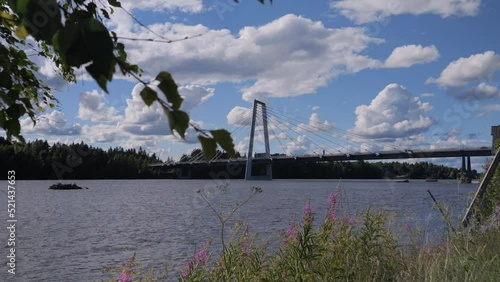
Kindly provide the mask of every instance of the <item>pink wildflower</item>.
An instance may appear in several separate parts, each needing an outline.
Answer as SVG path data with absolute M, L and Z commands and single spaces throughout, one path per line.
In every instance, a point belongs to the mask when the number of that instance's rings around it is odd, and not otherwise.
M 347 224 L 348 222 L 348 225 L 352 226 L 353 225 L 355 220 L 355 216 L 350 216 L 352 217 L 349 217 Z
M 248 227 L 246 227 L 244 231 L 241 235 L 239 239 L 239 245 L 241 250 L 242 256 L 247 256 L 249 252 L 249 236 Z
M 199 265 L 205 265 L 208 260 L 208 253 L 206 249 L 201 249 L 197 252 L 196 257 L 196 263 Z
M 332 221 L 334 221 L 336 218 L 336 212 L 335 207 L 336 209 L 336 204 L 338 196 L 338 192 L 336 192 L 328 195 L 328 199 L 327 201 L 328 205 L 326 218 Z
M 487 162 L 489 163 L 484 164 L 484 170 L 487 171 L 488 171 L 490 166 L 491 166 L 491 163 Z
M 328 209 L 327 215 L 330 220 L 333 221 L 336 219 L 336 211 L 333 209 L 329 210 Z
M 305 206 L 304 207 L 304 219 L 306 223 L 311 223 L 313 219 L 312 209 L 310 204 L 310 200 L 308 199 Z
M 411 231 L 411 226 L 409 222 L 406 222 L 404 225 L 406 231 L 409 232 Z
M 131 278 L 129 274 L 124 270 L 119 274 L 118 278 L 118 282 L 130 282 L 133 281 L 129 278 Z
M 184 267 L 181 274 L 182 278 L 186 279 L 190 277 L 192 274 L 194 270 L 194 265 L 192 261 L 190 260 L 186 260 Z
M 297 231 L 295 225 L 290 225 L 287 229 L 285 235 L 288 238 L 295 238 L 297 234 Z
M 334 207 L 336 204 L 338 196 L 338 192 L 334 192 L 336 193 L 330 193 L 328 196 L 328 205 L 332 207 Z
M 249 251 L 248 250 L 248 243 L 245 241 L 244 241 L 240 243 L 240 245 L 242 256 L 247 256 Z

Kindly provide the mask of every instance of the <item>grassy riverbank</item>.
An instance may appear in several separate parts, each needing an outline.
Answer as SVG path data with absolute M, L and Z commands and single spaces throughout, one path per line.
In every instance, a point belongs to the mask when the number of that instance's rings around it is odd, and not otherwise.
M 233 227 L 231 237 L 227 239 L 221 238 L 223 247 L 217 250 L 212 244 L 213 240 L 208 238 L 202 248 L 194 251 L 193 256 L 187 260 L 181 270 L 170 268 L 170 274 L 175 274 L 179 281 L 497 281 L 500 276 L 500 229 L 499 225 L 500 211 L 499 207 L 500 175 L 498 171 L 488 192 L 490 199 L 487 204 L 488 220 L 468 229 L 456 227 L 457 232 L 450 229 L 442 244 L 430 246 L 425 242 L 425 235 L 416 227 L 404 222 L 395 222 L 394 217 L 383 211 L 368 210 L 357 214 L 339 216 L 338 203 L 342 194 L 340 190 L 329 195 L 326 200 L 327 210 L 326 215 L 315 215 L 308 201 L 304 205 L 302 217 L 284 229 L 276 248 L 267 248 L 268 244 L 255 236 L 242 224 Z M 167 281 L 166 275 L 151 270 L 143 271 L 133 257 L 121 267 L 110 270 L 113 276 L 109 281 L 122 281 Z M 236 209 L 225 215 L 215 212 L 220 220 L 223 228 L 227 220 Z
M 261 243 L 250 235 L 247 229 L 241 225 L 228 241 L 224 251 L 211 249 L 210 241 L 200 249 L 186 262 L 178 279 L 182 281 L 365 281 L 496 281 L 500 275 L 500 229 L 491 229 L 475 234 L 468 232 L 458 233 L 450 237 L 441 245 L 430 247 L 423 245 L 420 234 L 409 226 L 394 226 L 384 214 L 369 212 L 359 219 L 345 218 L 327 219 L 317 227 L 308 214 L 306 205 L 304 217 L 300 224 L 289 226 L 283 236 L 280 249 L 272 253 Z M 129 261 L 120 274 L 123 281 L 138 281 L 140 276 L 145 281 L 164 281 L 161 276 L 152 272 L 140 274 L 141 270 Z M 397 243 L 406 237 L 410 243 L 404 247 Z M 109 281 L 116 281 L 116 277 Z

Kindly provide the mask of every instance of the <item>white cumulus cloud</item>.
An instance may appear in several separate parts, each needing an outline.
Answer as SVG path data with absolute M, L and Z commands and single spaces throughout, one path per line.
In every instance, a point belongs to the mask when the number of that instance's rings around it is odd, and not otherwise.
M 480 112 L 477 116 L 483 116 L 489 114 L 500 112 L 500 104 L 489 104 L 491 105 L 487 105 L 483 106 Z
M 79 105 L 78 118 L 85 120 L 89 120 L 93 122 L 115 122 L 119 121 L 123 118 L 114 107 L 110 107 L 106 106 L 103 94 L 101 94 L 95 90 L 94 91 L 86 92 L 81 93 L 79 97 Z
M 121 138 L 116 138 L 121 134 L 117 129 L 116 125 L 106 124 L 97 124 L 95 125 L 84 125 L 82 128 L 82 136 L 83 136 L 92 143 L 109 143 L 114 142 L 119 140 L 117 139 L 123 139 L 127 140 L 126 136 L 122 135 Z
M 462 87 L 472 82 L 479 81 L 494 81 L 495 73 L 500 70 L 500 55 L 495 54 L 493 51 L 485 51 L 487 52 L 472 55 L 466 58 L 460 58 L 452 62 L 443 70 L 438 78 L 429 78 L 426 83 L 435 83 L 441 86 L 454 87 Z
M 81 125 L 77 123 L 67 126 L 67 120 L 64 113 L 57 110 L 52 111 L 52 112 L 40 115 L 37 118 L 35 125 L 30 118 L 21 119 L 20 122 L 22 130 L 22 134 L 29 134 L 52 135 L 80 135 L 82 129 Z
M 165 23 L 148 26 L 155 32 L 169 38 L 178 38 L 191 35 L 202 34 L 202 36 L 172 44 L 165 48 L 165 44 L 150 42 L 126 42 L 130 60 L 144 67 L 147 76 L 154 76 L 160 71 L 167 69 L 173 74 L 175 80 L 181 83 L 206 85 L 225 81 L 229 82 L 246 83 L 241 89 L 244 99 L 249 101 L 256 97 L 270 96 L 275 97 L 288 97 L 314 93 L 318 87 L 325 86 L 330 79 L 344 73 L 354 73 L 367 68 L 374 68 L 383 65 L 380 61 L 361 54 L 372 44 L 380 44 L 384 40 L 368 36 L 363 28 L 327 28 L 320 22 L 316 22 L 306 18 L 290 14 L 259 27 L 248 26 L 240 30 L 238 34 L 233 34 L 227 29 L 214 30 L 200 24 L 192 25 Z M 151 38 L 151 32 L 133 25 L 126 30 L 120 26 L 120 36 L 139 38 Z
M 214 96 L 215 88 L 207 88 L 197 85 L 187 85 L 185 86 L 180 86 L 178 89 L 179 93 L 184 100 L 181 106 L 181 110 L 189 113 L 197 106 L 208 100 L 210 98 Z
M 226 119 L 227 117 L 227 122 L 229 125 L 242 126 L 250 126 L 251 122 L 250 123 L 252 116 L 252 108 L 247 108 L 239 106 L 236 106 L 227 114 Z
M 155 102 L 150 107 L 146 106 L 140 95 L 141 90 L 145 87 L 141 84 L 137 84 L 133 89 L 131 95 L 131 99 L 127 99 L 127 106 L 125 109 L 125 115 L 123 120 L 118 123 L 120 130 L 133 135 L 170 135 L 171 131 L 165 114 L 161 106 Z M 190 113 L 194 108 L 214 95 L 214 88 L 206 88 L 194 85 L 187 85 L 178 88 L 180 94 L 184 100 L 181 106 L 180 110 Z
M 333 9 L 337 10 L 344 16 L 358 24 L 384 20 L 392 15 L 411 14 L 415 15 L 428 14 L 435 14 L 444 18 L 452 16 L 473 16 L 478 14 L 481 0 L 436 0 L 432 1 L 426 0 L 386 0 L 382 1 L 366 0 L 341 0 L 337 1 L 332 1 L 330 5 Z
M 389 84 L 371 101 L 370 105 L 362 105 L 357 107 L 355 111 L 357 117 L 355 123 L 355 127 L 350 131 L 368 138 L 374 138 L 395 139 L 419 134 L 428 130 L 430 126 L 434 124 L 434 120 L 430 117 L 425 116 L 425 112 L 431 109 L 430 103 L 423 103 L 419 97 L 415 97 L 403 86 L 396 84 Z
M 331 131 L 334 127 L 334 125 L 330 123 L 330 122 L 326 120 L 322 121 L 317 113 L 312 113 L 307 124 L 303 123 L 298 124 L 295 130 L 298 132 L 310 132 Z
M 169 70 L 176 81 L 182 84 L 191 84 L 204 86 L 224 82 L 240 83 L 239 87 L 243 100 L 250 101 L 257 99 L 264 100 L 268 97 L 291 97 L 315 93 L 318 88 L 326 86 L 330 80 L 344 74 L 356 73 L 365 69 L 389 67 L 408 67 L 414 64 L 432 61 L 437 53 L 434 46 L 420 47 L 416 46 L 406 52 L 413 51 L 412 57 L 396 64 L 390 58 L 388 66 L 384 66 L 384 62 L 366 55 L 366 51 L 370 46 L 383 43 L 383 39 L 368 36 L 366 28 L 357 27 L 327 28 L 320 22 L 292 14 L 288 14 L 261 26 L 247 26 L 234 33 L 227 29 L 212 29 L 201 24 L 193 25 L 166 22 L 149 25 L 148 28 L 166 38 L 175 39 L 198 35 L 202 35 L 170 44 L 148 41 L 124 41 L 130 60 L 144 68 L 144 77 L 153 77 L 162 70 Z M 154 37 L 151 32 L 136 24 L 124 15 L 118 15 L 119 20 L 109 25 L 122 37 L 148 39 Z
M 425 47 L 421 45 L 408 45 L 404 46 L 395 48 L 385 62 L 385 67 L 394 68 L 398 67 L 405 68 L 409 67 L 415 64 L 421 64 L 431 62 L 435 60 L 439 57 L 439 53 L 437 48 L 433 45 Z
M 202 0 L 139 0 L 141 1 L 133 0 L 121 0 L 122 5 L 128 9 L 148 10 L 157 11 L 173 10 L 177 9 L 186 12 L 197 13 L 202 11 L 203 7 Z
M 492 98 L 500 98 L 500 89 L 495 86 L 490 85 L 485 83 L 480 83 L 479 85 L 466 89 L 454 89 L 450 91 L 450 94 L 454 96 L 459 99 L 464 100 L 474 101 Z

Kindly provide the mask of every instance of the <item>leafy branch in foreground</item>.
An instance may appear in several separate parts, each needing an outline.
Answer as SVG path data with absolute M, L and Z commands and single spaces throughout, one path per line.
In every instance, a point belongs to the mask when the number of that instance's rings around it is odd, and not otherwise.
M 154 80 L 159 83 L 154 86 L 141 79 L 142 71 L 139 66 L 128 62 L 124 44 L 119 42 L 119 36 L 104 25 L 104 21 L 109 20 L 115 9 L 122 9 L 136 21 L 156 36 L 164 37 L 155 33 L 141 23 L 116 0 L 108 0 L 106 4 L 100 1 L 66 0 L 62 1 L 52 0 L 0 0 L 0 127 L 5 130 L 9 141 L 14 137 L 22 143 L 26 142 L 21 134 L 20 118 L 27 114 L 36 124 L 36 111 L 41 111 L 47 106 L 54 107 L 57 100 L 51 95 L 51 89 L 35 75 L 39 68 L 26 54 L 26 49 L 31 49 L 36 55 L 52 60 L 56 66 L 58 71 L 65 80 L 71 82 L 75 81 L 74 69 L 84 68 L 104 91 L 108 92 L 107 84 L 112 81 L 118 66 L 121 73 L 135 78 L 145 86 L 140 95 L 149 107 L 156 101 L 162 106 L 169 121 L 170 129 L 184 139 L 188 127 L 192 126 L 198 134 L 198 138 L 203 148 L 206 160 L 211 160 L 218 145 L 231 155 L 235 154 L 233 140 L 227 130 L 203 130 L 190 123 L 189 115 L 179 109 L 183 101 L 177 90 L 177 85 L 169 72 L 161 71 Z M 159 91 L 163 93 L 165 100 L 158 97 Z M 165 43 L 171 43 L 180 40 L 169 40 Z M 264 0 L 257 0 L 263 4 Z M 190 39 L 186 36 L 183 40 Z

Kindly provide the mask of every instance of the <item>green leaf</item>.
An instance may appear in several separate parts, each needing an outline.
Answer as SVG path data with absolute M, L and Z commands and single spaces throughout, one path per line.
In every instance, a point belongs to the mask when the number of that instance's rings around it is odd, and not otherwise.
M 229 154 L 234 157 L 236 154 L 234 147 L 235 147 L 233 140 L 229 132 L 225 130 L 221 129 L 222 130 L 214 130 L 210 131 L 211 135 L 213 136 L 215 140 L 221 147 L 223 149 Z
M 125 63 L 125 62 L 127 58 L 127 53 L 125 51 L 125 45 L 122 43 L 117 43 L 116 45 L 116 49 L 118 53 L 118 58 Z
M 18 0 L 16 1 L 10 1 L 10 5 L 14 12 L 20 16 L 27 30 L 35 39 L 51 42 L 54 35 L 58 30 L 62 28 L 60 9 L 57 0 Z
M 6 111 L 7 115 L 11 118 L 14 119 L 18 119 L 23 115 L 27 112 L 26 111 L 24 107 L 22 105 L 18 104 L 12 104 Z
M 87 4 L 86 7 L 88 12 L 92 14 L 95 14 L 96 12 L 97 7 L 95 3 L 91 2 Z
M 8 69 L 4 69 L 4 70 L 0 72 L 0 87 L 7 89 L 10 89 L 12 85 L 12 78 L 9 70 Z M 6 68 L 5 64 L 0 60 L 1 63 L 3 68 Z
M 19 38 L 23 39 L 27 37 L 29 34 L 26 28 L 22 23 L 21 25 L 19 25 L 15 31 L 15 35 Z
M 139 73 L 140 69 L 139 70 L 139 66 L 134 64 L 135 65 L 130 65 L 128 66 L 128 70 L 130 70 L 132 72 L 137 73 L 135 74 Z
M 15 22 L 15 17 L 7 12 L 5 11 L 0 11 L 0 18 L 3 20 L 5 20 L 6 24 L 13 23 Z
M 19 150 L 20 152 L 23 148 L 24 150 L 24 146 L 23 146 L 26 142 L 24 137 L 21 135 L 19 135 L 15 137 L 21 142 L 19 143 L 16 142 L 14 145 L 16 146 L 17 145 L 21 150 Z
M 4 122 L 5 128 L 7 132 L 11 135 L 16 136 L 16 137 L 19 136 L 21 128 L 19 121 L 20 120 L 14 119 L 9 119 Z
M 0 111 L 0 127 L 3 128 L 4 128 L 5 122 L 5 115 L 4 111 Z
M 84 64 L 90 61 L 90 57 L 88 53 L 85 48 L 84 42 L 81 38 L 81 33 L 82 25 L 73 23 L 70 22 L 64 27 L 55 34 L 52 43 L 56 52 L 58 52 L 64 62 L 70 66 L 79 67 Z
M 185 133 L 189 125 L 189 118 L 188 114 L 182 111 L 178 111 L 178 110 L 171 111 L 164 107 L 164 109 L 168 119 L 171 131 L 175 130 L 184 140 L 185 136 Z
M 93 63 L 85 68 L 98 83 L 101 88 L 108 93 L 106 85 L 108 81 L 111 81 L 115 70 L 115 66 L 116 62 L 114 54 L 114 46 L 108 30 L 102 23 L 94 19 L 88 19 L 85 26 L 85 30 L 86 32 L 85 37 L 87 40 L 88 51 Z
M 156 79 L 161 83 L 158 86 L 160 89 L 164 94 L 168 102 L 172 104 L 172 109 L 174 110 L 178 110 L 183 102 L 183 98 L 179 95 L 178 91 L 178 87 L 172 77 L 170 73 L 166 72 L 161 72 L 157 75 Z
M 108 3 L 112 6 L 117 7 L 121 7 L 121 3 L 119 1 L 115 0 L 108 0 Z
M 11 28 L 16 26 L 17 25 L 15 17 L 9 13 L 8 13 L 5 11 L 0 11 L 0 19 L 2 23 L 2 25 L 4 25 Z
M 215 156 L 216 152 L 217 143 L 216 143 L 215 139 L 207 138 L 202 136 L 198 136 L 198 138 L 202 146 L 203 153 L 206 161 L 208 162 L 209 161 Z
M 101 22 L 93 18 L 86 18 L 76 22 L 68 21 L 67 25 L 54 35 L 53 44 L 55 49 L 60 55 L 63 61 L 68 65 L 78 67 L 89 62 L 93 62 L 85 68 L 96 81 L 103 90 L 107 92 L 107 82 L 112 80 L 115 69 L 116 60 L 114 54 L 114 45 L 107 29 Z
M 149 87 L 145 87 L 140 93 L 141 96 L 143 100 L 147 106 L 151 106 L 157 99 L 157 94 L 154 90 Z

